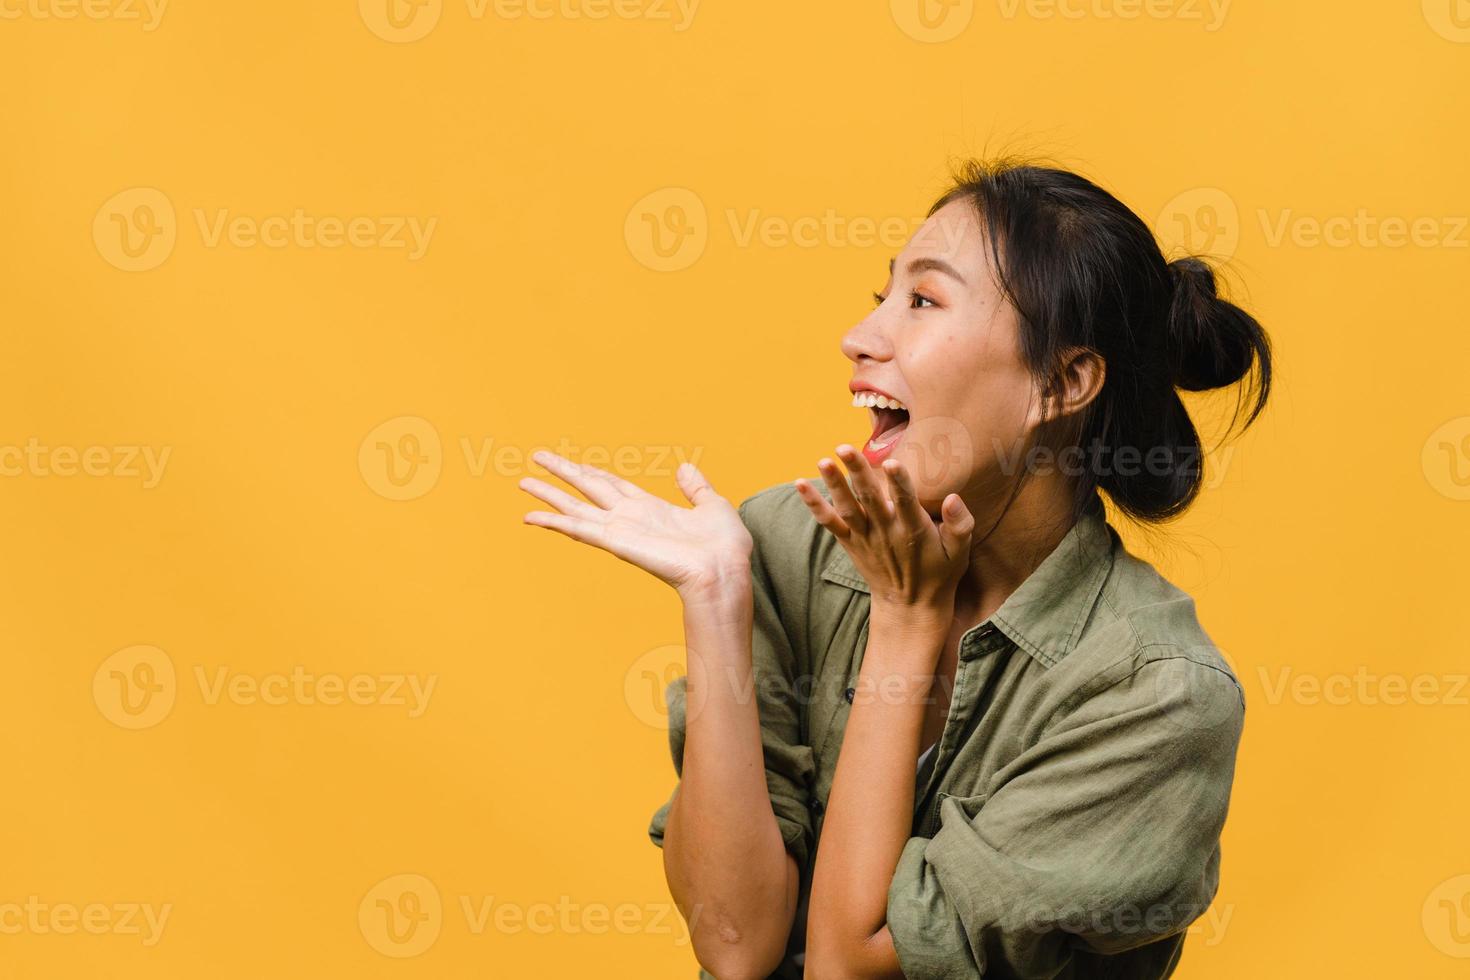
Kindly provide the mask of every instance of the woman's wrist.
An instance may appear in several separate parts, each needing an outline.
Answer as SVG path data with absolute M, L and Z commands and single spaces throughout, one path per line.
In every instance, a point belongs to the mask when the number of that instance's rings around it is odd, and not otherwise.
M 898 602 L 875 598 L 870 608 L 870 632 L 876 630 L 920 637 L 932 637 L 937 635 L 940 640 L 947 638 L 953 618 L 953 605 L 940 602 Z
M 732 560 L 710 569 L 679 585 L 676 590 L 687 612 L 696 613 L 707 612 L 722 613 L 750 608 L 752 595 L 751 571 L 749 562 Z

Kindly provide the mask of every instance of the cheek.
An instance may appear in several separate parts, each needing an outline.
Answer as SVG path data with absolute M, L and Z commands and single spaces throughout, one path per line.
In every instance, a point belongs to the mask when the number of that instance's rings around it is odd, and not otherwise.
M 1024 366 L 1009 358 L 975 356 L 977 351 L 956 345 L 947 350 L 937 344 L 923 370 L 930 372 L 912 386 L 923 413 L 912 421 L 901 448 L 901 459 L 911 472 L 921 499 L 932 508 L 949 492 L 962 492 L 1023 440 L 1032 420 L 1034 396 L 1032 378 Z
M 910 363 L 910 386 L 920 413 L 912 417 L 898 453 L 914 482 L 919 498 L 932 512 L 949 492 L 963 492 L 972 478 L 981 447 L 988 446 L 990 428 L 983 418 L 986 411 L 988 382 L 986 369 L 971 343 L 966 345 L 942 338 Z

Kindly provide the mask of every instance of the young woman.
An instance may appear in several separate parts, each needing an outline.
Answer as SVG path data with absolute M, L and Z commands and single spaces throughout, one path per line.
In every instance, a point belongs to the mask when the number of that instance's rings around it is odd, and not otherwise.
M 1197 621 L 1192 600 L 1123 547 L 1102 502 L 1138 521 L 1163 521 L 1185 510 L 1202 484 L 1201 440 L 1178 394 L 1242 383 L 1246 426 L 1264 407 L 1272 378 L 1268 339 L 1253 317 L 1217 295 L 1214 272 L 1197 258 L 1166 261 L 1148 227 L 1114 196 L 1069 171 L 1023 165 L 969 163 L 893 263 L 874 311 L 843 338 L 855 403 L 872 409 L 874 432 L 862 451 L 845 444 L 817 463 L 820 476 L 770 488 L 733 507 L 688 463 L 676 476 L 692 507 L 673 506 L 610 474 L 545 453 L 537 460 L 587 499 L 529 477 L 521 487 L 554 508 L 524 518 L 633 562 L 675 587 L 683 599 L 689 674 L 669 686 L 671 741 L 679 785 L 651 821 L 673 897 L 689 923 L 702 977 L 1165 978 L 1176 968 L 1186 928 L 1212 902 L 1245 702 L 1238 681 Z

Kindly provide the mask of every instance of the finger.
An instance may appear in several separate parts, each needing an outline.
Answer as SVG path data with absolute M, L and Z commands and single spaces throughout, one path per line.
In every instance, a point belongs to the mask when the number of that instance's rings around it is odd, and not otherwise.
M 950 493 L 941 504 L 941 513 L 942 521 L 939 526 L 941 541 L 948 556 L 954 558 L 968 553 L 975 524 L 973 516 L 958 494 Z
M 542 527 L 557 531 L 575 540 L 608 550 L 605 540 L 602 526 L 579 518 L 545 511 L 531 511 L 523 517 L 523 523 Z
M 591 474 L 595 478 L 603 480 L 625 497 L 651 497 L 652 495 L 635 484 L 609 471 L 590 464 L 579 463 L 584 472 Z
M 876 477 L 866 458 L 851 445 L 845 444 L 837 448 L 838 455 L 847 466 L 849 480 L 853 489 L 853 494 L 866 513 L 873 519 L 893 517 L 891 504 L 879 486 Z
M 855 497 L 843 472 L 832 459 L 825 457 L 818 461 L 818 466 L 831 497 L 831 506 L 839 517 L 852 529 L 860 532 L 867 527 L 867 519 L 863 509 Z
M 648 563 L 646 554 L 641 553 L 631 541 L 609 533 L 607 525 L 599 522 L 543 511 L 534 511 L 526 514 L 523 519 L 524 523 L 556 531 L 575 540 L 595 547 L 645 570 L 656 573 Z
M 525 477 L 519 481 L 518 486 L 522 489 L 565 514 L 591 521 L 604 512 L 590 504 L 560 489 L 534 477 Z
M 836 537 L 842 538 L 851 533 L 851 529 L 830 504 L 810 483 L 803 479 L 796 479 L 795 485 L 799 495 L 812 512 L 818 524 L 824 527 Z
M 714 489 L 708 480 L 693 463 L 684 462 L 676 470 L 676 483 L 687 499 L 696 507 L 724 500 Z
M 584 465 L 573 462 L 559 455 L 546 450 L 540 450 L 532 454 L 532 459 L 580 491 L 589 499 L 603 508 L 611 507 L 622 495 L 603 477 Z
M 904 464 L 894 459 L 885 460 L 881 468 L 885 478 L 887 491 L 893 503 L 897 521 L 907 530 L 921 530 L 932 523 L 918 502 L 917 496 Z

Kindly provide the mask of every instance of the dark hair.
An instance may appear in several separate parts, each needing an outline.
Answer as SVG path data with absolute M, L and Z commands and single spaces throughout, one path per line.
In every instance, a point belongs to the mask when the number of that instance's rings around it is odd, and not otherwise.
M 1203 479 L 1201 438 L 1178 392 L 1224 388 L 1253 376 L 1232 422 L 1240 419 L 1241 404 L 1251 403 L 1242 428 L 1249 426 L 1264 408 L 1271 384 L 1271 351 L 1266 333 L 1252 316 L 1218 294 L 1214 269 L 1196 256 L 1167 262 L 1150 228 L 1117 197 L 1070 171 L 1007 161 L 967 161 L 954 176 L 953 186 L 928 210 L 930 215 L 958 198 L 974 205 L 986 229 L 1000 288 L 1019 312 L 1022 354 L 1044 392 L 1051 391 L 1067 353 L 1078 348 L 1092 349 L 1106 362 L 1103 389 L 1076 420 L 1046 423 L 1043 438 L 1064 446 L 1101 447 L 1103 463 L 1120 449 L 1169 462 L 1145 466 L 1091 465 L 1080 470 L 1074 507 L 1079 515 L 1100 488 L 1122 512 L 1144 521 L 1162 521 L 1182 513 L 1198 494 Z

